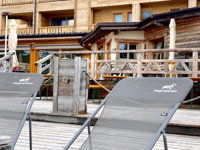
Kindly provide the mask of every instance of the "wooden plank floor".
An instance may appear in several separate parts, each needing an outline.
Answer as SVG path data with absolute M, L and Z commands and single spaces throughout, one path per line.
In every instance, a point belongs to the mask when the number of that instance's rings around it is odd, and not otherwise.
M 81 126 L 79 125 L 65 124 L 57 123 L 45 122 L 41 122 L 34 121 L 32 122 L 33 138 L 33 150 L 62 150 L 67 143 L 78 130 Z M 169 150 L 196 150 L 200 149 L 200 137 L 196 136 L 177 135 L 173 134 L 167 134 L 167 137 Z M 28 150 L 29 148 L 29 141 L 28 126 L 28 122 L 26 122 L 15 148 L 15 150 Z M 83 143 L 87 137 L 87 127 L 80 136 L 71 147 L 70 150 L 78 150 Z M 163 150 L 164 148 L 162 139 L 162 135 L 161 137 L 156 144 L 154 148 L 154 150 Z
M 178 109 L 173 117 L 170 122 L 170 124 L 175 124 L 191 126 L 196 126 L 200 127 L 200 110 L 190 109 L 184 109 L 180 108 L 182 109 Z M 52 110 L 52 101 L 35 101 L 31 110 L 32 113 L 44 113 L 51 114 Z M 86 111 L 88 112 L 87 114 L 79 115 L 81 117 L 89 117 L 94 110 L 98 107 L 98 104 L 89 103 L 87 106 L 88 110 Z M 96 116 L 97 117 L 101 114 L 101 110 Z

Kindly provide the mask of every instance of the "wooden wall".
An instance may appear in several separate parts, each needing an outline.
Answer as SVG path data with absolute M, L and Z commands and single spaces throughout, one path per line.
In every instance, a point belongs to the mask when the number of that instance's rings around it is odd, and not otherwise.
M 80 70 L 75 67 L 77 63 L 77 59 L 74 60 L 70 59 L 61 59 L 60 61 L 59 59 L 58 76 L 58 113 L 73 114 L 74 104 L 75 102 L 78 106 L 78 108 L 77 108 L 79 113 L 86 113 L 86 104 L 88 97 L 88 78 L 84 72 L 83 71 L 87 72 L 88 70 L 88 65 L 87 60 L 81 60 L 80 66 Z M 77 78 L 76 77 L 78 73 L 76 72 L 80 72 L 80 76 L 81 77 Z
M 176 21 L 176 48 L 187 48 L 196 47 L 200 47 L 199 38 L 200 40 L 200 17 L 190 17 L 192 18 L 178 19 Z M 169 48 L 169 27 L 167 26 L 159 27 L 161 26 L 154 26 L 156 25 L 149 27 L 144 29 L 145 37 L 145 41 L 147 42 L 151 42 L 161 38 L 164 38 L 165 40 L 165 48 Z M 150 48 L 152 47 L 147 47 Z
M 50 16 L 49 16 L 45 14 L 40 14 L 42 15 L 41 20 L 41 27 L 46 26 L 50 26 Z
M 188 1 L 186 0 L 173 0 L 173 1 L 157 2 L 151 3 L 141 4 L 141 14 L 142 14 L 147 10 L 148 10 L 153 14 L 157 14 L 166 12 L 170 12 L 172 8 L 173 9 L 184 9 L 188 8 Z M 145 19 L 142 16 L 141 15 L 141 20 Z
M 123 18 L 123 22 L 127 22 L 128 20 L 128 13 L 131 13 L 132 11 L 132 5 L 124 5 L 126 6 L 121 7 L 123 6 L 118 7 L 120 6 L 112 7 L 95 9 L 93 10 L 94 14 L 93 13 L 94 17 L 93 23 L 96 24 L 100 22 L 113 22 L 114 20 L 114 14 L 121 14 L 122 12 Z
M 200 17 L 191 18 L 193 17 L 186 19 L 184 19 L 176 20 L 176 26 L 177 24 L 176 31 L 176 48 L 185 48 L 200 47 L 200 41 L 199 43 L 200 35 Z M 169 36 L 168 34 L 166 41 L 166 46 L 168 49 L 169 45 Z
M 89 0 L 75 0 L 75 7 L 74 11 L 75 11 L 74 17 L 75 21 L 75 31 L 78 32 L 88 32 L 90 24 L 90 13 L 91 9 L 90 8 L 91 4 L 90 6 L 91 1 Z

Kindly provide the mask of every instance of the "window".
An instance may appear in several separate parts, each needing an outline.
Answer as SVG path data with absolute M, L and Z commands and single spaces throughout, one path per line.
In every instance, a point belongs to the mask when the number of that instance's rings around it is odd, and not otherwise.
M 120 50 L 127 50 L 127 44 L 120 44 Z M 120 58 L 127 58 L 127 53 L 120 53 Z
M 164 47 L 164 42 L 156 42 L 158 43 L 154 43 L 154 48 L 157 49 L 163 49 Z M 154 54 L 153 57 L 155 59 L 164 59 L 164 53 L 156 53 L 158 54 Z
M 132 22 L 132 13 L 128 13 L 128 22 Z
M 74 17 L 67 17 L 67 23 L 68 27 L 70 25 L 74 26 L 69 22 L 75 19 L 74 18 Z
M 98 56 L 98 60 L 103 60 L 103 53 L 99 53 Z M 103 51 L 103 43 L 102 45 L 98 45 L 98 49 L 99 51 Z
M 127 43 L 125 44 L 120 44 L 120 50 L 136 50 L 137 46 L 136 44 Z M 136 53 L 120 53 L 120 58 L 125 59 L 136 59 Z
M 136 53 L 129 53 L 129 59 L 136 59 Z M 136 45 L 129 44 L 129 50 L 136 50 Z
M 51 26 L 66 26 L 66 18 L 52 18 L 51 21 Z
M 115 14 L 114 17 L 114 22 L 122 22 L 122 14 Z

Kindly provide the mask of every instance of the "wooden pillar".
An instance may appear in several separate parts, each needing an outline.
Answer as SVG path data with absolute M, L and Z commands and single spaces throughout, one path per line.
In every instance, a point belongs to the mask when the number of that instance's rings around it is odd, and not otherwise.
M 78 116 L 80 101 L 80 86 L 81 70 L 81 57 L 75 57 L 74 62 L 75 60 L 74 72 L 75 70 L 74 79 L 74 86 L 73 101 L 73 105 L 72 114 L 76 116 L 77 114 Z
M 91 54 L 91 75 L 94 79 L 95 77 L 95 54 Z
M 61 59 L 61 54 L 59 54 L 59 59 Z M 59 52 L 61 52 L 61 49 L 59 49 Z
M 198 52 L 194 51 L 193 52 L 193 59 L 192 72 L 192 77 L 198 77 Z
M 90 17 L 91 5 L 91 0 L 75 0 L 74 3 L 75 7 L 74 5 L 74 18 L 75 32 L 88 32 L 89 28 Z
M 188 8 L 197 7 L 197 0 L 188 0 Z
M 138 57 L 137 60 L 138 58 L 137 65 L 138 63 L 137 73 L 137 77 L 142 77 L 142 53 L 140 53 L 142 52 L 138 53 Z
M 29 72 L 32 73 L 37 73 L 37 66 L 35 66 L 35 62 L 38 61 L 39 53 L 39 51 L 37 51 L 34 44 L 32 46 L 31 44 L 30 53 L 30 68 Z
M 88 75 L 87 77 L 85 73 L 86 78 L 86 82 L 85 95 L 86 95 L 85 98 L 86 98 L 85 105 L 85 113 L 87 113 L 87 104 L 88 96 L 89 82 L 89 78 Z M 90 59 L 86 58 L 86 73 L 89 74 L 89 60 Z
M 141 7 L 140 3 L 133 3 L 132 6 L 132 22 L 140 22 L 141 21 L 140 17 L 141 19 Z

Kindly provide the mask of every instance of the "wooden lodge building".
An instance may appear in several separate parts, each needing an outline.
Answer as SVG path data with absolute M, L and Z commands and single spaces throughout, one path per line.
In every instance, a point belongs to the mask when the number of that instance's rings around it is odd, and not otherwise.
M 51 50 L 56 51 L 80 51 L 80 55 L 82 51 L 109 51 L 126 50 L 157 49 L 169 48 L 169 27 L 170 19 L 174 18 L 176 22 L 176 48 L 195 48 L 200 47 L 199 37 L 200 11 L 200 0 L 0 0 L 0 50 L 4 52 L 6 17 L 4 12 L 8 12 L 12 13 L 8 17 L 8 34 L 9 32 L 9 22 L 13 19 L 17 20 L 18 27 L 17 31 L 18 35 L 18 42 L 17 51 L 19 62 L 28 63 L 33 66 L 36 61 L 46 56 Z M 107 53 L 102 54 L 97 54 L 95 59 L 100 60 L 118 60 L 120 61 L 129 60 L 133 62 L 139 57 L 137 53 Z M 159 53 L 147 52 L 142 55 L 143 58 L 150 59 L 161 59 L 168 56 L 166 53 Z M 182 59 L 192 58 L 192 51 L 186 52 L 184 51 L 175 53 Z M 193 73 L 189 72 L 191 66 L 184 63 L 181 64 L 187 73 L 193 75 Z M 92 67 L 97 69 L 95 73 L 103 66 L 100 62 L 96 62 L 96 66 L 91 64 Z M 72 54 L 67 53 L 61 57 L 73 58 L 78 53 Z M 30 68 L 30 72 L 36 72 L 37 69 Z M 91 60 L 91 55 L 85 55 L 85 57 L 89 57 Z M 121 68 L 125 67 L 127 64 L 122 64 Z M 150 69 L 150 65 L 146 70 L 146 71 Z M 154 67 L 159 68 L 156 64 Z M 198 72 L 194 75 L 197 76 Z M 32 54 L 30 56 L 30 50 Z

